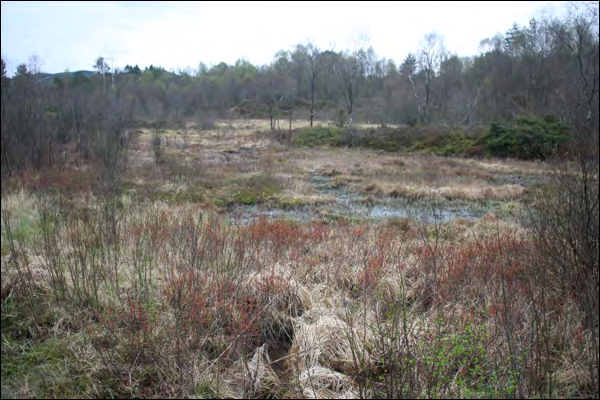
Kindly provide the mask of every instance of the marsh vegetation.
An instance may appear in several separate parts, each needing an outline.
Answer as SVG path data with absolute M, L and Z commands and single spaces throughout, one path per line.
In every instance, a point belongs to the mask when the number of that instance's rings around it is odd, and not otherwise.
M 319 66 L 315 60 L 346 65 L 348 75 L 367 52 L 349 55 L 307 47 L 297 49 L 305 58 L 282 56 L 262 71 L 248 65 L 216 66 L 195 78 L 152 67 L 143 72 L 136 66 L 117 76 L 118 87 L 107 87 L 104 74 L 42 83 L 24 65 L 13 78 L 2 75 L 2 350 L 2 397 L 335 398 L 598 398 L 598 241 L 598 14 L 572 16 L 567 21 L 547 21 L 542 31 L 552 39 L 548 53 L 519 39 L 540 39 L 537 31 L 513 28 L 501 42 L 460 71 L 455 98 L 440 97 L 453 69 L 430 67 L 408 56 L 403 69 L 389 68 L 389 76 L 362 71 L 364 98 L 340 100 L 343 86 L 298 89 L 310 68 L 282 70 L 285 65 Z M 527 65 L 547 78 L 544 85 L 518 86 Z M 429 102 L 416 104 L 409 89 L 433 94 Z M 512 68 L 514 82 L 504 82 L 506 64 Z M 332 83 L 347 83 L 341 73 Z M 561 73 L 548 74 L 547 64 Z M 450 56 L 442 66 L 458 62 Z

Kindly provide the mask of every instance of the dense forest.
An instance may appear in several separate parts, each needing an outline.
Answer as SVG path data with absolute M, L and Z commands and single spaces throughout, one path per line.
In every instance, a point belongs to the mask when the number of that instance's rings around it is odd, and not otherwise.
M 2 65 L 2 172 L 12 174 L 16 168 L 49 166 L 64 150 L 66 144 L 74 144 L 79 154 L 89 157 L 101 152 L 101 142 L 114 144 L 116 138 L 124 139 L 125 128 L 155 123 L 177 125 L 192 120 L 200 127 L 209 125 L 217 118 L 234 117 L 271 118 L 271 129 L 280 129 L 279 121 L 299 119 L 326 122 L 348 127 L 357 122 L 387 125 L 396 124 L 412 126 L 486 126 L 511 123 L 524 116 L 542 118 L 572 128 L 572 134 L 585 140 L 587 148 L 598 149 L 598 86 L 599 68 L 598 5 L 593 3 L 574 6 L 564 19 L 531 20 L 528 26 L 513 25 L 505 34 L 481 40 L 481 54 L 471 57 L 461 57 L 445 52 L 442 36 L 434 33 L 425 36 L 419 49 L 398 61 L 378 57 L 371 46 L 345 51 L 323 50 L 310 43 L 296 45 L 292 51 L 279 51 L 270 65 L 256 66 L 242 59 L 231 65 L 222 63 L 209 67 L 201 63 L 197 72 L 187 69 L 175 72 L 153 65 L 143 67 L 127 65 L 123 70 L 113 69 L 102 56 L 95 61 L 93 73 L 80 72 L 51 75 L 39 72 L 39 59 L 32 57 L 31 63 L 19 65 L 13 78 L 7 77 L 4 59 Z M 550 144 L 561 144 L 564 140 L 550 136 Z

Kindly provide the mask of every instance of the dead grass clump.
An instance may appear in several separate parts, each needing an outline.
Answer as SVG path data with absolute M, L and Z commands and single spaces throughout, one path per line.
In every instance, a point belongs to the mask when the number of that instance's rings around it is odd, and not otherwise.
M 371 206 L 375 204 L 375 198 L 371 195 L 369 195 L 357 201 L 359 202 L 357 203 L 369 206 Z
M 523 186 L 517 185 L 503 185 L 498 187 L 494 187 L 473 185 L 463 186 L 442 187 L 437 189 L 437 193 L 447 200 L 462 200 L 473 201 L 496 200 L 513 200 L 519 198 L 525 194 L 526 190 Z
M 391 163 L 393 165 L 396 167 L 402 168 L 406 168 L 408 165 L 405 161 L 401 159 L 396 158 L 392 160 Z
M 350 175 L 339 175 L 334 177 L 332 181 L 332 186 L 336 188 L 353 184 L 362 183 L 363 179 L 364 178 Z
M 321 175 L 329 177 L 334 177 L 342 174 L 343 173 L 335 168 L 330 168 L 332 169 L 328 169 L 321 172 Z
M 362 186 L 361 191 L 362 193 L 375 195 L 376 196 L 381 196 L 384 194 L 384 190 L 382 189 L 381 185 L 375 182 L 373 182 Z
M 268 354 L 266 344 L 264 344 L 256 349 L 252 358 L 246 365 L 248 373 L 248 380 L 247 389 L 245 390 L 250 397 L 259 398 L 265 398 L 274 395 L 280 386 L 280 381 L 278 376 L 273 369 L 271 361 Z
M 381 222 L 380 226 L 383 230 L 387 230 L 395 232 L 400 235 L 407 237 L 411 232 L 417 232 L 417 224 L 412 219 L 408 218 L 402 218 L 392 217 L 394 218 L 389 218 Z
M 427 194 L 424 189 L 420 188 L 405 186 L 399 186 L 389 191 L 387 195 L 393 198 L 403 198 L 417 200 L 426 198 Z
M 354 369 L 352 354 L 347 336 L 349 327 L 345 322 L 329 310 L 314 308 L 306 313 L 302 318 L 295 320 L 294 325 L 294 341 L 291 348 L 290 353 L 297 363 L 297 366 L 302 372 L 319 365 L 326 365 L 339 372 L 346 374 L 351 373 Z
M 313 399 L 355 399 L 360 397 L 353 385 L 351 379 L 347 376 L 341 373 L 326 367 L 319 365 L 314 365 L 305 370 L 300 373 L 298 380 L 301 387 L 304 398 Z

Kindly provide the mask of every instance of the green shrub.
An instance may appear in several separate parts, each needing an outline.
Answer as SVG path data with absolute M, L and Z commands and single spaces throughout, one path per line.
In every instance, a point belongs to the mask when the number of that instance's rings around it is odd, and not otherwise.
M 503 124 L 493 123 L 490 128 L 489 132 L 484 139 L 485 143 L 485 148 L 489 155 L 500 157 L 514 157 L 522 159 L 545 159 L 568 141 L 569 137 L 567 128 L 554 116 L 548 116 L 541 118 L 529 115 L 525 115 L 516 119 L 514 123 L 510 124 Z
M 449 136 L 448 136 L 445 143 L 436 153 L 440 155 L 448 156 L 452 156 L 463 155 L 476 144 L 476 140 L 468 136 L 462 132 L 454 132 Z
M 315 127 L 303 129 L 298 132 L 293 136 L 292 141 L 296 145 L 309 147 L 326 146 L 338 147 L 343 145 L 343 139 L 344 129 L 336 126 L 315 126 Z
M 414 141 L 408 151 L 422 153 L 428 153 L 446 156 L 455 156 L 464 155 L 472 151 L 478 141 L 478 137 L 473 137 L 461 131 L 453 131 L 449 133 L 441 131 L 436 133 L 430 133 L 422 139 Z
M 368 139 L 363 140 L 364 144 L 364 147 L 376 150 L 382 150 L 390 152 L 395 152 L 400 150 L 398 144 L 394 142 L 393 138 L 387 135 L 383 134 L 383 135 Z

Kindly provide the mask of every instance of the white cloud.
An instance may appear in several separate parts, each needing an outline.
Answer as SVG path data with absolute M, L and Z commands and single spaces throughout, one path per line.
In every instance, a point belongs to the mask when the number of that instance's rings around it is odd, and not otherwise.
M 296 44 L 310 40 L 323 48 L 348 49 L 359 36 L 368 36 L 377 54 L 399 61 L 410 51 L 417 51 L 420 39 L 427 33 L 435 31 L 442 35 L 449 51 L 462 55 L 475 54 L 480 40 L 508 30 L 514 22 L 525 24 L 535 15 L 548 7 L 558 10 L 563 2 L 526 1 L 498 2 L 391 2 L 381 1 L 359 2 L 191 2 L 180 1 L 160 2 L 2 2 L 1 13 L 2 55 L 12 69 L 35 53 L 44 61 L 44 69 L 53 72 L 65 70 L 90 69 L 97 56 L 114 57 L 118 66 L 138 63 L 141 67 L 154 64 L 170 69 L 197 67 L 199 62 L 215 64 L 221 61 L 232 63 L 239 58 L 262 64 L 270 62 L 279 49 L 289 50 Z

